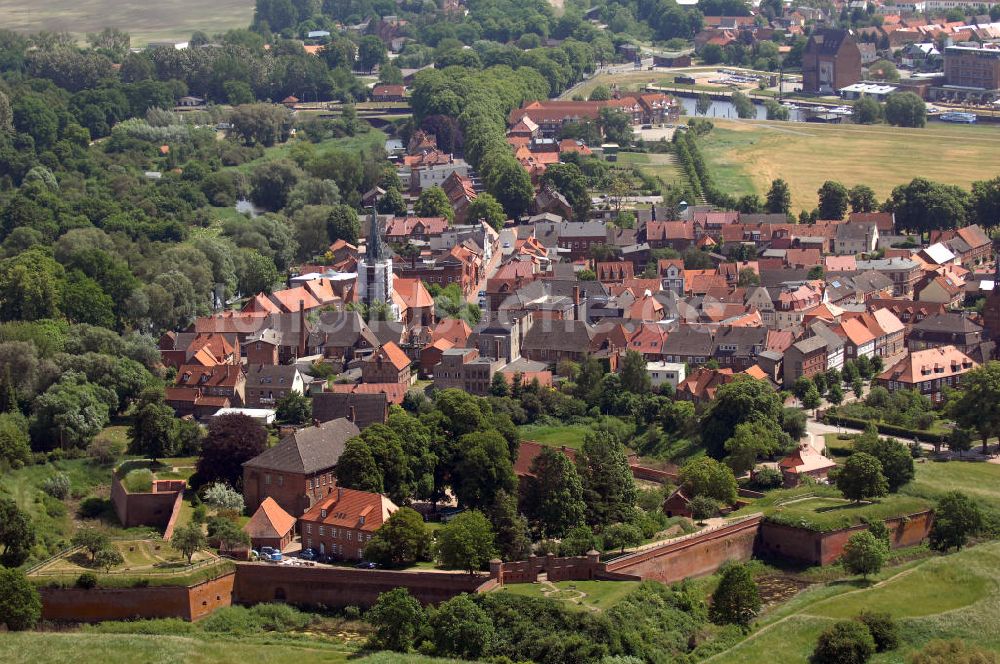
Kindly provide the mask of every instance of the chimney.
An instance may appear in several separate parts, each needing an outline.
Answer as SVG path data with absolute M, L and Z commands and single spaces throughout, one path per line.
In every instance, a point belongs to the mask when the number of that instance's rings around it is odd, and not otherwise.
M 573 316 L 574 320 L 580 320 L 580 290 L 579 286 L 573 286 L 573 300 L 574 306 L 573 310 L 574 314 Z
M 338 486 L 337 489 L 337 498 L 338 500 L 342 499 L 343 493 L 343 488 Z

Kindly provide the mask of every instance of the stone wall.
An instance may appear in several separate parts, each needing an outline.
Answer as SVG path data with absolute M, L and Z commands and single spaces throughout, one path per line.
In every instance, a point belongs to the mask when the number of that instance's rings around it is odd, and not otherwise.
M 423 604 L 438 603 L 462 593 L 475 593 L 492 579 L 487 575 L 455 572 L 371 570 L 321 567 L 297 567 L 264 563 L 238 563 L 233 597 L 236 602 L 244 604 L 279 601 L 302 605 L 322 605 L 330 607 L 356 606 L 367 607 L 375 603 L 379 594 L 403 586 Z
M 752 557 L 762 516 L 755 515 L 736 522 L 711 530 L 664 542 L 661 546 L 650 547 L 615 559 L 603 564 L 601 572 L 623 574 L 645 580 L 655 580 L 667 583 L 677 582 L 689 577 L 711 574 L 729 560 L 746 561 Z
M 43 620 L 71 622 L 97 622 L 109 620 L 124 620 L 166 618 L 180 618 L 186 620 L 199 620 L 219 608 L 230 605 L 235 575 L 229 573 L 215 579 L 203 582 L 189 587 L 175 586 L 125 588 L 40 588 Z
M 826 565 L 835 562 L 843 553 L 843 549 L 852 534 L 868 528 L 864 524 L 829 532 L 820 532 L 767 522 L 761 525 L 761 532 L 758 547 L 759 552 L 783 557 L 818 565 Z M 884 522 L 890 531 L 890 543 L 893 548 L 902 548 L 917 545 L 928 537 L 933 521 L 933 511 L 925 511 L 903 517 L 888 519 Z
M 138 493 L 131 493 L 127 491 L 119 477 L 115 476 L 112 481 L 111 500 L 119 520 L 125 528 L 144 526 L 162 528 L 164 539 L 170 539 L 181 505 L 186 484 L 183 480 L 154 480 L 152 492 Z

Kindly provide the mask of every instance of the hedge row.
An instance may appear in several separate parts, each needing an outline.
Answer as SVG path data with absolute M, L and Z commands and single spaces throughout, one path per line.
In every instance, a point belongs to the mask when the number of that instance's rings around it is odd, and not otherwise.
M 881 434 L 920 441 L 937 445 L 947 443 L 947 436 L 937 433 L 910 429 L 903 427 L 882 422 L 875 422 L 877 430 Z M 870 424 L 869 420 L 828 413 L 824 417 L 825 423 L 863 430 Z

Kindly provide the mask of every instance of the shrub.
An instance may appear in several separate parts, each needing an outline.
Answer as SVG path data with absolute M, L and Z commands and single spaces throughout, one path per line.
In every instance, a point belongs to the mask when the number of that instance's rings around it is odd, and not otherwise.
M 102 465 L 111 465 L 119 460 L 124 456 L 127 446 L 125 441 L 117 440 L 107 437 L 97 436 L 87 447 L 87 455 L 96 462 Z
M 719 584 L 712 596 L 712 603 L 709 613 L 710 620 L 718 624 L 736 624 L 746 629 L 756 616 L 761 607 L 761 600 L 758 588 L 747 565 L 734 564 L 725 567 Z
M 762 490 L 767 490 L 781 487 L 783 483 L 783 476 L 779 470 L 772 468 L 762 468 L 755 472 L 752 482 L 753 487 Z
M 689 505 L 693 518 L 700 521 L 706 519 L 718 516 L 721 504 L 716 500 L 707 496 L 701 495 L 692 499 Z
M 48 495 L 63 501 L 70 495 L 71 485 L 69 477 L 64 473 L 58 473 L 47 478 L 42 485 L 42 490 Z
M 812 664 L 865 664 L 875 652 L 875 642 L 866 625 L 856 621 L 839 621 L 824 631 L 819 638 L 811 659 Z
M 131 493 L 146 493 L 151 491 L 154 477 L 152 472 L 148 469 L 137 469 L 129 472 L 122 481 L 127 491 Z
M 245 507 L 243 495 L 221 482 L 212 484 L 203 491 L 203 498 L 205 503 L 217 509 L 242 513 Z
M 350 605 L 343 608 L 343 615 L 345 619 L 350 620 L 359 620 L 361 617 L 361 611 L 359 607 L 354 605 Z
M 968 644 L 958 639 L 944 640 L 931 640 L 923 650 L 911 657 L 910 664 L 1000 664 L 1000 657 L 996 654 L 979 647 Z
M 899 628 L 890 614 L 882 612 L 862 612 L 857 619 L 867 627 L 873 638 L 877 652 L 883 652 L 896 649 L 899 644 Z
M 286 604 L 265 603 L 254 606 L 250 610 L 264 631 L 271 631 L 280 632 L 305 629 L 313 620 L 313 616 Z
M 240 606 L 229 606 L 218 610 L 199 623 L 204 631 L 212 633 L 248 634 L 262 631 L 260 622 L 254 614 L 248 608 Z
M 75 587 L 85 589 L 90 589 L 95 588 L 98 584 L 98 579 L 92 572 L 85 572 L 76 579 Z

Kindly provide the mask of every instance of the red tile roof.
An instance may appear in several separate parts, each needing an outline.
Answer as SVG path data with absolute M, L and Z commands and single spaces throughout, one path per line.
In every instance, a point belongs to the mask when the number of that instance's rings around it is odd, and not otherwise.
M 282 538 L 294 528 L 297 519 L 283 510 L 277 502 L 269 496 L 260 505 L 243 529 L 252 539 L 263 538 Z
M 378 530 L 398 508 L 393 502 L 383 495 L 339 487 L 318 502 L 301 517 L 301 521 L 337 527 L 373 532 Z

